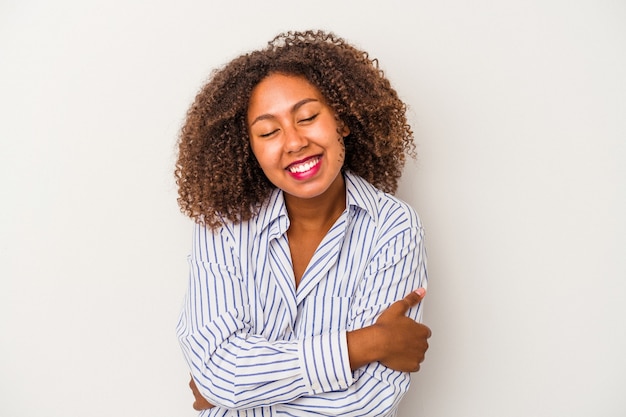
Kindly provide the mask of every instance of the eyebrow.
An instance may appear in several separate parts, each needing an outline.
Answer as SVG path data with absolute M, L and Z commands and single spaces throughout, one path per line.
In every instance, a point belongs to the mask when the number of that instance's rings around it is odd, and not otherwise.
M 299 108 L 306 104 L 310 102 L 317 102 L 320 100 L 313 98 L 306 98 L 302 100 L 301 100 L 293 105 L 291 109 L 291 113 L 292 113 L 296 112 Z M 251 127 L 256 123 L 259 121 L 264 120 L 271 119 L 275 118 L 275 116 L 271 114 L 264 114 L 257 117 L 250 123 L 249 127 Z

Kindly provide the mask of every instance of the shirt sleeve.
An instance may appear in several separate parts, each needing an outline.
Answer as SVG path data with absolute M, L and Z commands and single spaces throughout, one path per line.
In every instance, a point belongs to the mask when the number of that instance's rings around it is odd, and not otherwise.
M 427 285 L 426 253 L 424 243 L 424 235 L 422 227 L 412 227 L 384 238 L 368 267 L 366 275 L 361 281 L 354 299 L 348 330 L 353 330 L 373 324 L 379 315 L 394 302 L 406 296 L 410 291 Z M 393 415 L 400 401 L 408 390 L 410 383 L 410 374 L 392 370 L 377 362 L 368 364 L 354 372 L 354 383 L 346 390 L 329 392 L 311 396 L 306 395 L 291 402 L 276 407 L 290 416 L 320 415 L 327 416 L 382 416 Z M 421 321 L 422 313 L 422 303 L 412 308 L 406 314 L 417 321 Z
M 253 332 L 254 313 L 250 306 L 244 281 L 237 269 L 228 241 L 222 234 L 196 228 L 193 253 L 190 259 L 190 282 L 177 330 L 180 343 L 194 379 L 202 395 L 217 407 L 201 415 L 213 415 L 218 409 L 260 410 L 268 406 L 281 415 L 304 416 L 308 415 L 349 416 L 392 415 L 409 387 L 411 374 L 391 370 L 378 363 L 372 363 L 354 372 L 350 372 L 345 332 L 327 333 L 302 340 L 286 341 L 269 341 Z M 426 286 L 426 261 L 422 228 L 414 225 L 407 227 L 389 227 L 376 243 L 374 253 L 358 285 L 351 302 L 347 332 L 373 324 L 382 311 L 414 289 Z M 421 317 L 421 304 L 409 310 L 408 315 L 418 321 Z
M 328 361 L 324 366 L 326 370 L 319 366 L 319 357 L 346 357 L 341 363 L 348 363 L 347 346 L 344 333 L 323 334 L 302 340 L 284 341 L 270 341 L 254 332 L 254 310 L 250 305 L 246 284 L 237 267 L 238 262 L 226 235 L 219 231 L 213 232 L 197 225 L 194 234 L 193 252 L 189 259 L 190 272 L 188 289 L 177 328 L 177 334 L 186 360 L 200 392 L 212 404 L 229 409 L 247 409 L 289 402 L 306 395 L 347 388 L 352 381 L 352 374 L 348 367 L 347 372 L 337 372 Z M 315 363 L 320 369 L 311 369 Z

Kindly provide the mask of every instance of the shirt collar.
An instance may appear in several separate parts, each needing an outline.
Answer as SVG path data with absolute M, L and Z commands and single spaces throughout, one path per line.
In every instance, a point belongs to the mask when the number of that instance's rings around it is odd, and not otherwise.
M 347 205 L 349 207 L 364 210 L 372 219 L 375 223 L 377 218 L 377 208 L 379 197 L 378 195 L 379 191 L 372 185 L 364 179 L 349 171 L 346 171 L 344 177 L 346 181 Z
M 286 232 L 289 226 L 289 220 L 282 190 L 275 188 L 263 204 L 259 211 L 257 219 L 259 230 L 262 231 L 271 225 L 273 225 L 271 235 L 281 235 Z
M 352 210 L 357 209 L 364 210 L 376 223 L 377 215 L 377 203 L 379 198 L 377 189 L 365 180 L 350 171 L 343 172 L 346 185 L 346 206 Z M 258 226 L 261 231 L 274 223 L 272 235 L 285 233 L 289 226 L 289 221 L 283 194 L 282 190 L 276 188 L 272 192 L 259 211 L 258 220 Z

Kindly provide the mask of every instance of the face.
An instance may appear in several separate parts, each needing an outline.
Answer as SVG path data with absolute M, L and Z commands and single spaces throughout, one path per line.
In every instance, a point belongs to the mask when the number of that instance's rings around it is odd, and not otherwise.
M 305 199 L 321 196 L 337 181 L 343 181 L 340 174 L 344 161 L 344 151 L 343 138 L 350 132 L 345 128 L 338 134 L 339 127 L 333 111 L 325 102 L 319 91 L 303 77 L 278 74 L 272 74 L 261 81 L 252 91 L 247 114 L 247 119 L 252 151 L 268 179 L 276 186 L 291 196 Z

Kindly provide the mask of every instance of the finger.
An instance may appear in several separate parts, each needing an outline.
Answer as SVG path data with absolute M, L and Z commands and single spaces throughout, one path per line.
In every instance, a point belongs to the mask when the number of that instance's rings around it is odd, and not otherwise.
M 420 326 L 422 326 L 427 331 L 426 336 L 427 339 L 431 337 L 432 335 L 431 329 L 427 326 L 420 323 L 419 322 Z
M 205 410 L 211 408 L 209 403 L 204 400 L 205 399 L 195 400 L 192 406 L 194 410 L 199 411 Z
M 408 295 L 401 300 L 399 300 L 394 303 L 387 309 L 386 313 L 391 314 L 396 314 L 400 316 L 404 316 L 411 307 L 415 307 L 424 297 L 426 290 L 419 288 Z
M 383 315 L 406 315 L 406 314 L 410 308 L 415 306 L 424 298 L 426 291 L 424 288 L 419 288 L 406 296 L 402 299 L 395 302 L 388 307 L 383 313 Z
M 420 288 L 416 290 L 407 295 L 404 299 L 404 301 L 408 303 L 408 308 L 416 306 L 425 296 L 426 292 L 425 288 Z
M 392 304 L 387 310 L 388 314 L 406 315 L 406 314 L 410 308 L 415 306 L 422 300 L 425 295 L 425 288 L 419 288 L 406 296 L 402 299 Z

